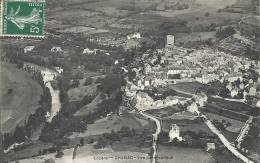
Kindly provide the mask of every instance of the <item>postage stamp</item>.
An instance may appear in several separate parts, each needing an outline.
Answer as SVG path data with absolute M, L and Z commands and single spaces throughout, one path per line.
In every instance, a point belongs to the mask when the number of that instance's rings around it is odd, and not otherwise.
M 45 8 L 45 0 L 0 0 L 1 1 L 0 14 L 0 36 L 3 37 L 26 37 L 43 38 L 44 36 L 45 14 L 44 10 Z

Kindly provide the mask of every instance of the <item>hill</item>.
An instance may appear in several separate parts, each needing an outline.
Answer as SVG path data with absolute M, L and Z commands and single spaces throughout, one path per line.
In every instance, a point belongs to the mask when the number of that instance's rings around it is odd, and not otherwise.
M 22 125 L 25 118 L 37 109 L 39 100 L 42 93 L 42 89 L 40 85 L 36 81 L 32 80 L 29 74 L 27 74 L 21 70 L 17 69 L 14 65 L 9 64 L 0 62 L 0 100 L 0 110 L 2 114 L 1 118 L 2 128 L 3 132 L 8 132 L 15 128 L 17 124 L 22 123 Z

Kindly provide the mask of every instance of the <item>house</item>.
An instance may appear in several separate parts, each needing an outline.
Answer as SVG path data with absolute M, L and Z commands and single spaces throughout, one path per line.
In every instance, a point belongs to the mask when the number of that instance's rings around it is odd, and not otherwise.
M 26 46 L 24 49 L 24 53 L 30 52 L 36 47 L 34 46 Z
M 168 135 L 169 137 L 169 142 L 171 142 L 175 139 L 177 139 L 179 141 L 183 141 L 183 139 L 180 135 L 180 129 L 178 125 L 174 124 L 171 125 L 171 130 L 170 130 Z
M 257 95 L 256 88 L 252 87 L 249 89 L 249 91 L 248 95 L 252 96 L 256 96 Z
M 226 79 L 227 80 L 232 83 L 233 82 L 237 81 L 239 78 L 241 82 L 242 80 L 243 82 L 242 74 L 238 73 L 234 74 L 230 74 L 225 77 Z
M 47 120 L 49 119 L 51 115 L 50 116 L 50 112 L 47 111 L 45 117 Z
M 116 65 L 120 62 L 118 60 L 115 60 L 114 64 Z
M 201 94 L 197 94 L 194 98 L 197 104 L 202 107 L 203 106 L 205 106 L 208 99 L 207 95 L 204 93 L 199 93 Z
M 215 150 L 216 149 L 215 144 L 216 143 L 207 143 L 207 147 L 206 151 L 208 152 L 212 150 Z
M 136 108 L 138 108 L 140 110 L 145 110 L 150 109 L 153 104 L 154 104 L 154 100 L 146 93 L 142 92 L 140 92 L 136 94 Z
M 144 85 L 145 87 L 150 86 L 152 85 L 153 77 L 154 76 L 147 76 L 146 78 L 145 76 Z
M 121 68 L 126 74 L 128 71 L 125 67 L 121 67 Z
M 137 81 L 137 86 L 140 88 L 142 85 L 142 81 L 140 80 Z
M 198 104 L 197 106 L 196 102 L 193 102 L 189 107 L 188 105 L 187 110 L 192 113 L 198 113 Z
M 151 72 L 152 71 L 152 67 L 148 64 L 145 64 L 145 74 L 147 74 Z
M 54 67 L 56 71 L 60 74 L 64 71 L 63 70 L 61 67 Z
M 64 51 L 60 48 L 62 47 L 55 46 L 51 48 L 51 52 L 58 53 L 62 53 Z
M 239 86 L 239 88 L 243 90 L 245 87 L 244 83 L 241 83 Z
M 83 50 L 82 54 L 93 54 L 94 52 L 95 51 L 88 49 L 90 48 L 87 48 Z
M 167 38 L 166 47 L 173 47 L 175 43 L 175 36 L 173 35 L 167 35 L 166 38 L 167 36 L 166 40 Z
M 233 87 L 231 83 L 230 83 L 225 87 L 230 91 L 232 91 Z
M 127 38 L 128 40 L 133 39 L 140 39 L 141 38 L 141 34 L 136 32 L 133 34 L 127 35 Z
M 170 106 L 175 105 L 179 103 L 179 99 L 173 96 L 170 96 L 166 97 L 166 99 L 164 101 L 167 106 Z
M 260 101 L 259 99 L 256 103 L 256 107 L 260 108 Z
M 145 87 L 150 86 L 150 80 L 145 80 L 144 85 Z
M 239 94 L 237 93 L 239 93 L 237 89 L 232 89 L 230 93 L 231 97 L 233 98 Z

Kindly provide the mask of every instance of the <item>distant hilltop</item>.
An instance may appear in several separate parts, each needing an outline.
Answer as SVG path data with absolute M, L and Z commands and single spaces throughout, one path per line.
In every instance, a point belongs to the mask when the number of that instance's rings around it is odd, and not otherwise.
M 197 4 L 206 5 L 213 8 L 223 8 L 227 6 L 234 5 L 232 4 L 238 3 L 236 2 L 241 0 L 195 0 Z M 244 0 L 242 1 L 246 1 L 248 0 Z

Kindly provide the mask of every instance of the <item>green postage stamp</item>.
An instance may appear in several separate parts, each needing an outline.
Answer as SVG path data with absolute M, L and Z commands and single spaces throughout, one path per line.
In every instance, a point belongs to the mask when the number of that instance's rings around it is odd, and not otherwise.
M 1 2 L 0 13 L 1 13 L 0 18 L 0 36 L 3 37 L 26 37 L 43 38 L 44 36 L 44 31 L 45 11 L 44 13 L 45 5 L 45 0 L 0 0 Z

